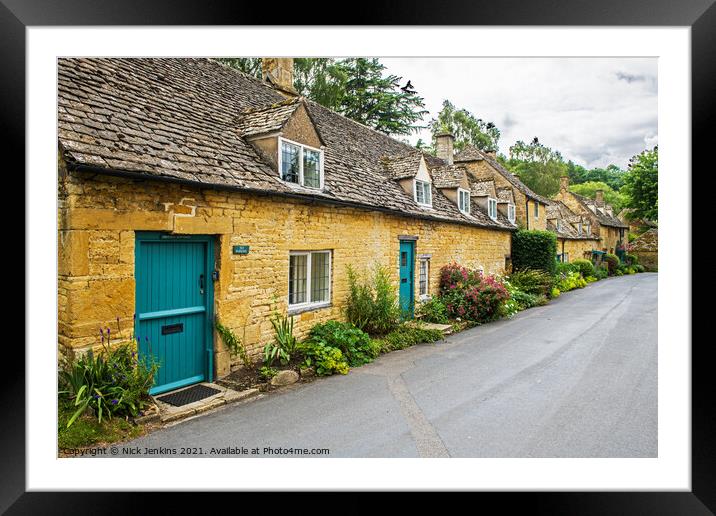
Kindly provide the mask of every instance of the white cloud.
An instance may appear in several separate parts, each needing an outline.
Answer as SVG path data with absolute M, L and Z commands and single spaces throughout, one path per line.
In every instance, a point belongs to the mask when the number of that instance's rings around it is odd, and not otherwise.
M 560 151 L 565 158 L 588 167 L 605 166 L 612 163 L 625 168 L 630 157 L 657 143 L 657 59 L 651 58 L 383 58 L 383 62 L 390 72 L 409 80 L 424 99 L 430 115 L 425 118 L 425 122 L 438 113 L 444 98 L 461 108 L 465 108 L 480 118 L 494 122 L 502 132 L 499 144 L 500 152 L 507 154 L 510 146 L 518 140 L 529 141 L 536 135 L 542 143 Z M 409 139 L 414 144 L 418 138 L 429 141 L 429 131 L 424 130 Z

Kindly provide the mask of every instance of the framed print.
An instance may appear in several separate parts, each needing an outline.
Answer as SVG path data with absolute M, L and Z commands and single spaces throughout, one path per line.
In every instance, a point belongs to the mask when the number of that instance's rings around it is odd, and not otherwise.
M 684 3 L 522 4 L 384 7 L 372 18 L 360 13 L 350 24 L 321 15 L 310 25 L 286 25 L 262 5 L 241 13 L 231 4 L 153 3 L 149 5 L 1 1 L 5 150 L 26 200 L 24 369 L 10 366 L 2 399 L 7 414 L 0 507 L 10 514 L 75 511 L 80 497 L 108 513 L 122 505 L 119 491 L 389 490 L 406 491 L 530 491 L 519 498 L 550 513 L 644 512 L 706 514 L 714 510 L 712 389 L 704 343 L 692 343 L 692 223 L 693 157 L 704 156 L 712 132 L 716 9 L 709 0 Z

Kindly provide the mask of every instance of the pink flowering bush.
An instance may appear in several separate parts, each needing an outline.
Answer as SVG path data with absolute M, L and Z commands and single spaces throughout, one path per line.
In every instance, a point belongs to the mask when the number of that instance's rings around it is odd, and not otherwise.
M 450 264 L 442 267 L 440 277 L 440 296 L 447 309 L 448 317 L 461 319 L 480 323 L 489 321 L 499 317 L 501 305 L 509 299 L 509 293 L 503 284 L 493 276 L 489 275 L 485 276 L 479 271 L 471 270 L 457 264 Z

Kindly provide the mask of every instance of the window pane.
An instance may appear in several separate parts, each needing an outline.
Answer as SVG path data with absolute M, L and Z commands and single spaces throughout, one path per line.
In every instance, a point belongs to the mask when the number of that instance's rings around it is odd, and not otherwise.
M 304 181 L 304 186 L 314 188 L 320 188 L 320 152 L 304 149 L 304 169 L 303 173 Z
M 307 255 L 290 255 L 289 274 L 289 304 L 297 304 L 307 302 L 306 294 L 307 264 Z
M 431 205 L 432 204 L 431 199 L 431 191 L 430 184 L 426 182 L 422 185 L 424 186 L 426 203 L 427 204 Z
M 423 186 L 423 182 L 417 181 L 416 181 L 416 199 L 418 203 L 425 203 L 424 193 Z
M 281 164 L 281 176 L 285 181 L 298 183 L 299 179 L 299 158 L 300 148 L 297 146 L 286 142 L 282 142 L 281 153 L 282 151 Z
M 329 253 L 323 252 L 321 253 L 312 253 L 311 258 L 311 302 L 325 302 L 329 301 Z
M 428 274 L 429 260 L 420 260 L 419 281 L 419 295 L 427 295 L 428 291 Z

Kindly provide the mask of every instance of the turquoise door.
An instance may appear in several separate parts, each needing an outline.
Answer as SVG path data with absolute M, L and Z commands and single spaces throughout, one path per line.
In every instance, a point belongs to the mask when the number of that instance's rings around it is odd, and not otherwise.
M 160 366 L 150 394 L 157 394 L 202 381 L 211 381 L 212 359 L 211 339 L 212 331 L 213 281 L 213 246 L 211 237 L 188 235 L 171 235 L 138 232 L 136 237 L 135 258 L 136 302 L 136 323 L 135 334 L 139 341 L 139 355 L 145 357 L 153 356 Z
M 399 302 L 403 318 L 409 319 L 413 317 L 414 301 L 414 241 L 401 241 L 399 253 Z

